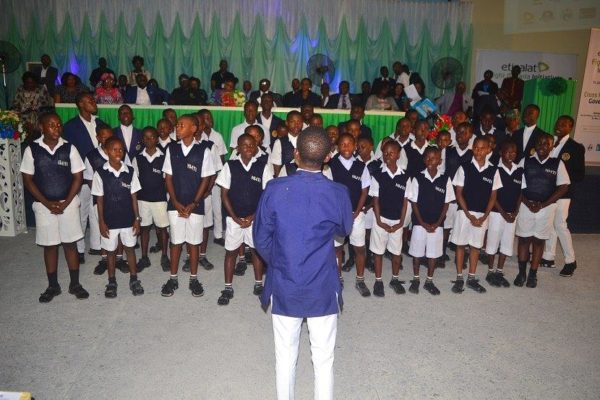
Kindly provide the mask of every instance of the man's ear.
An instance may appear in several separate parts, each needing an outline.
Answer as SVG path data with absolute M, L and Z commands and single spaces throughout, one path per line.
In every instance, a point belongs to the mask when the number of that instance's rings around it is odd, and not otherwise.
M 329 162 L 331 158 L 331 154 L 329 153 L 328 153 L 323 162 L 323 164 L 325 164 Z
M 296 162 L 297 165 L 298 163 L 301 159 L 298 149 L 296 149 L 298 148 L 294 149 L 294 158 Z

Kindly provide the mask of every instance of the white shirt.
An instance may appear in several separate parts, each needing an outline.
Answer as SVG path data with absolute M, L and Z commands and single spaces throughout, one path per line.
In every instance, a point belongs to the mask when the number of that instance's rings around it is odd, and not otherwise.
M 453 179 L 452 183 L 456 186 L 464 187 L 464 182 L 465 178 L 463 166 L 459 166 Z M 496 190 L 503 187 L 500 176 L 498 171 L 496 170 L 493 180 L 492 187 L 492 191 Z M 471 162 L 476 167 L 477 171 L 481 172 L 485 169 L 492 165 L 486 160 L 482 168 L 477 161 L 473 158 Z
M 535 123 L 534 125 L 533 125 L 529 127 L 525 126 L 524 128 L 523 135 L 523 149 L 524 151 L 526 147 L 533 132 L 536 127 Z
M 175 130 L 171 132 L 169 136 L 170 136 L 170 137 L 173 141 L 177 141 L 177 138 Z
M 350 98 L 349 93 L 345 94 L 340 94 L 337 106 L 338 109 L 350 109 L 351 107 L 351 102 Z M 344 106 L 345 104 L 345 108 Z
M 330 96 L 325 96 L 327 97 L 322 98 L 322 106 L 325 108 L 328 103 L 330 99 Z
M 366 165 L 361 176 L 361 188 L 364 189 L 371 185 L 371 178 Z M 339 159 L 342 164 L 346 170 L 350 170 L 356 158 L 353 155 L 350 159 L 346 159 L 340 155 Z M 323 170 L 323 175 L 327 177 L 328 179 L 333 180 L 332 171 L 331 173 L 331 168 L 327 168 Z
M 210 142 L 214 143 L 213 144 L 210 150 L 211 156 L 212 161 L 216 172 L 220 171 L 222 169 L 223 165 L 219 152 L 219 150 L 216 145 L 208 136 L 205 132 L 202 132 L 200 142 L 206 141 Z
M 408 144 L 411 139 L 409 137 L 403 142 L 400 141 L 399 137 L 396 137 L 394 132 L 387 137 L 389 137 L 397 142 L 403 147 L 407 144 Z M 382 151 L 381 147 L 382 145 L 382 141 L 380 141 L 377 146 L 374 154 L 376 159 L 380 159 L 382 156 Z
M 372 177 L 370 186 L 369 191 L 369 195 L 375 197 L 379 197 L 379 184 L 376 178 Z M 404 175 L 404 171 L 398 167 L 395 173 L 390 170 L 384 163 L 382 166 L 382 173 L 387 173 L 392 180 L 395 176 Z M 408 179 L 406 185 L 405 194 L 406 198 L 406 192 L 410 183 L 410 179 Z
M 89 122 L 84 119 L 80 114 L 79 116 L 80 120 L 81 120 L 85 127 L 91 139 L 94 146 L 94 147 L 98 147 L 98 143 L 96 131 L 96 121 L 97 117 L 95 115 L 91 115 L 91 118 Z
M 203 157 L 203 161 L 201 173 L 202 178 L 216 174 L 215 168 L 212 162 L 213 158 L 209 149 L 205 149 Z M 172 176 L 173 174 L 170 158 L 170 154 L 169 149 L 167 149 L 164 162 L 162 171 L 167 174 Z M 181 145 L 184 156 L 187 156 L 195 144 L 196 146 L 199 143 L 194 140 L 188 147 L 181 141 L 178 143 Z
M 417 179 L 412 179 L 410 184 L 407 189 L 406 196 L 409 201 L 414 202 L 418 201 L 419 188 L 419 184 Z M 447 181 L 445 193 L 445 198 L 444 202 L 449 203 L 455 200 L 455 196 L 454 189 L 450 178 Z M 437 173 L 433 178 L 426 169 L 420 172 L 425 176 L 425 178 L 431 182 L 433 182 L 442 175 L 443 172 L 438 168 Z
M 40 75 L 41 78 L 45 78 L 47 75 L 48 68 L 46 68 L 42 67 L 40 74 Z
M 138 87 L 137 86 L 137 91 L 136 104 L 139 105 L 151 105 L 151 101 L 149 95 L 147 91 L 147 87 L 142 89 Z
M 151 163 L 158 157 L 162 156 L 163 155 L 162 151 L 158 148 L 156 148 L 155 154 L 151 155 L 147 153 L 146 148 L 142 151 L 141 155 L 145 157 L 148 162 Z M 137 158 L 134 158 L 132 164 L 133 169 L 137 176 L 139 176 L 139 167 L 137 162 Z
M 271 113 L 270 117 L 268 118 L 263 115 L 265 114 L 260 114 L 262 126 L 266 128 L 265 135 L 266 136 L 267 134 L 270 135 L 270 130 L 273 118 L 273 114 Z
M 498 164 L 498 167 L 503 169 L 505 171 L 510 175 L 512 175 L 512 174 L 521 164 L 518 165 L 513 162 L 512 164 L 511 162 L 511 166 L 510 170 L 503 162 L 501 158 Z
M 396 78 L 396 83 L 402 83 L 405 88 L 409 86 L 410 84 L 410 77 L 407 73 L 403 72 Z
M 214 183 L 226 189 L 231 189 L 231 173 L 228 162 L 223 167 Z M 273 171 L 269 165 L 270 164 L 266 164 L 261 178 L 262 180 L 262 188 L 264 189 L 266 185 L 273 177 Z M 250 171 L 253 164 L 258 160 L 258 156 L 254 156 L 247 165 L 243 163 L 243 161 L 239 160 L 242 166 L 246 171 Z
M 270 147 L 270 135 L 268 130 L 264 126 L 260 124 L 256 121 L 252 124 L 247 123 L 244 119 L 244 122 L 233 127 L 231 132 L 230 143 L 230 148 L 236 148 L 238 139 L 244 132 L 245 128 L 251 125 L 257 125 L 262 127 L 264 134 L 263 145 L 266 147 Z
M 266 154 L 269 158 L 268 159 L 269 164 L 270 162 L 270 155 L 271 153 L 270 148 L 267 147 L 265 152 L 261 147 L 258 147 L 258 151 L 255 157 L 259 157 Z M 229 158 L 229 160 L 235 160 L 239 159 L 239 154 L 236 149 L 235 151 L 233 151 Z
M 270 158 L 270 162 L 275 165 L 281 166 L 282 164 L 282 151 L 281 142 L 282 141 L 278 140 L 274 143 Z M 297 140 L 297 136 L 294 136 L 290 134 L 288 134 L 288 138 L 294 149 L 296 148 Z
M 165 147 L 170 143 L 174 141 L 170 136 L 169 136 L 167 140 L 164 140 L 159 137 L 158 141 L 160 146 Z
M 552 151 L 550 155 L 552 157 L 557 158 L 560 153 L 566 142 L 569 138 L 569 135 L 565 135 L 564 137 L 560 139 L 560 140 L 556 146 Z
M 35 170 L 34 159 L 30 147 L 27 147 L 24 152 L 20 168 L 20 172 L 30 175 L 35 175 Z M 76 148 L 72 144 L 69 155 L 71 173 L 74 174 L 85 170 L 85 166 Z M 43 136 L 34 141 L 47 151 L 50 155 L 54 155 L 55 153 L 63 144 L 68 143 L 65 139 L 59 138 L 56 146 L 52 149 L 45 143 L 43 141 Z
M 88 181 L 92 181 L 94 172 L 95 172 L 92 167 L 89 161 L 88 157 L 87 156 L 84 162 L 85 168 L 83 175 L 83 179 Z M 99 146 L 97 148 L 102 158 L 106 161 L 108 161 L 108 156 L 102 148 L 103 147 Z M 128 166 L 131 166 L 132 164 L 127 153 L 125 153 L 124 163 Z
M 557 171 L 556 186 L 567 185 L 571 183 L 568 173 L 564 164 L 562 160 L 559 160 L 559 165 Z M 545 159 L 546 160 L 541 161 L 536 153 L 531 157 L 535 157 L 541 164 L 544 164 L 552 157 L 550 156 Z M 522 189 L 528 188 L 527 187 L 525 174 L 523 174 L 522 181 Z M 520 165 L 524 167 L 524 158 Z
M 400 159 L 399 157 L 398 165 L 402 167 L 401 168 L 405 170 L 408 166 L 408 159 L 406 154 L 406 150 L 403 148 L 400 154 Z M 427 147 L 429 146 L 429 144 L 426 139 L 424 144 L 420 149 L 417 144 L 413 141 L 410 143 L 410 147 L 411 147 L 416 150 L 422 155 Z
M 128 152 L 129 150 L 131 145 L 133 132 L 133 125 L 126 126 L 121 124 L 120 127 L 123 137 L 127 150 Z
M 104 196 L 103 183 L 102 179 L 97 171 L 96 171 L 93 176 L 92 186 L 91 190 L 91 194 L 95 196 Z M 119 170 L 115 170 L 108 161 L 102 168 L 112 173 L 118 178 L 122 172 L 126 172 L 130 171 L 123 161 Z M 135 193 L 142 189 L 138 178 L 136 174 L 133 174 L 130 186 L 130 193 Z
M 221 133 L 211 128 L 210 136 L 209 134 L 208 136 L 209 140 L 211 140 L 217 148 L 217 153 L 219 156 L 228 154 L 228 150 L 225 144 L 223 137 Z

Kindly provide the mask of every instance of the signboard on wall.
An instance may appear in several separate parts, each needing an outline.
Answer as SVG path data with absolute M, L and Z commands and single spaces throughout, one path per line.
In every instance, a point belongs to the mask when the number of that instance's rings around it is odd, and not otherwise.
M 541 78 L 562 77 L 566 79 L 575 79 L 577 62 L 577 55 L 573 54 L 562 54 L 535 52 L 527 52 L 496 50 L 476 49 L 476 65 L 474 82 L 482 81 L 484 72 L 489 69 L 494 73 L 493 80 L 500 85 L 503 79 L 510 76 L 511 70 L 514 65 L 519 65 L 521 68 L 520 78 L 524 80 Z
M 583 144 L 586 149 L 585 157 L 587 164 L 600 165 L 600 29 L 592 29 L 591 32 L 587 56 L 580 100 L 574 138 Z
M 505 0 L 504 15 L 504 33 L 508 34 L 587 29 L 600 26 L 600 2 L 596 0 Z

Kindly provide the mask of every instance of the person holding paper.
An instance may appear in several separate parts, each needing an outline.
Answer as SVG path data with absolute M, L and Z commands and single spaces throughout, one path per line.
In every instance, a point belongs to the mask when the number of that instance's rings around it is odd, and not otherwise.
M 473 119 L 478 119 L 480 113 L 484 106 L 493 104 L 497 106 L 496 94 L 498 93 L 498 84 L 492 81 L 493 73 L 490 69 L 484 72 L 484 80 L 477 83 L 473 89 L 472 94 L 474 112 Z

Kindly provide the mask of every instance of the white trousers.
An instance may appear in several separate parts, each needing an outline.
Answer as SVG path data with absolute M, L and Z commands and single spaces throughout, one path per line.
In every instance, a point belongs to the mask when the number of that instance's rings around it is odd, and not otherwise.
M 221 187 L 215 184 L 212 190 L 211 195 L 212 206 L 213 218 L 213 234 L 214 238 L 218 239 L 223 238 L 223 227 L 222 214 L 221 191 Z
M 319 317 L 307 318 L 307 323 L 311 348 L 312 360 L 314 371 L 314 400 L 332 400 L 334 383 L 333 371 L 334 353 L 337 329 L 337 314 Z M 300 335 L 303 318 L 290 317 L 272 314 L 276 360 L 276 387 L 278 400 L 295 400 L 295 379 Z
M 85 253 L 85 234 L 87 226 L 88 218 L 90 214 L 90 210 L 92 205 L 92 201 L 91 188 L 87 184 L 83 184 L 78 195 L 80 200 L 80 218 L 81 228 L 83 232 L 84 237 L 77 242 L 77 249 L 79 253 Z
M 571 199 L 559 199 L 556 203 L 556 210 L 553 223 L 554 229 L 550 234 L 550 238 L 546 240 L 543 258 L 552 262 L 555 259 L 557 243 L 557 239 L 560 240 L 561 248 L 562 246 L 565 262 L 566 264 L 575 262 L 575 254 L 573 246 L 571 234 L 567 224 L 567 220 Z

